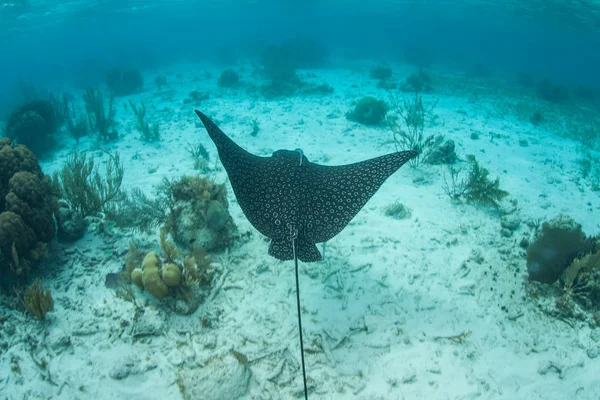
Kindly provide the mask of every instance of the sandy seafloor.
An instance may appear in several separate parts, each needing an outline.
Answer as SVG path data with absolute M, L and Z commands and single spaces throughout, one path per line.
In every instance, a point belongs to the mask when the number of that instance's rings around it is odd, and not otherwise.
M 473 153 L 510 194 L 499 210 L 450 201 L 442 189 L 447 166 L 402 167 L 382 187 L 344 231 L 328 243 L 325 262 L 300 265 L 300 282 L 310 399 L 600 399 L 600 334 L 585 321 L 562 321 L 543 311 L 553 303 L 553 297 L 531 297 L 521 239 L 531 234 L 527 221 L 548 220 L 562 213 L 573 217 L 589 235 L 598 234 L 598 197 L 578 175 L 579 144 L 518 118 L 511 104 L 546 108 L 544 101 L 502 88 L 502 81 L 470 81 L 459 74 L 447 77 L 425 101 L 437 100 L 437 124 L 426 129 L 456 141 L 459 158 Z M 230 211 L 240 232 L 250 235 L 216 258 L 218 271 L 214 285 L 220 289 L 191 316 L 178 316 L 158 300 L 135 288 L 137 301 L 145 307 L 144 317 L 134 319 L 134 305 L 117 297 L 104 283 L 106 274 L 119 271 L 131 236 L 145 248 L 158 248 L 158 235 L 131 234 L 93 223 L 85 237 L 73 245 L 53 244 L 54 253 L 41 278 L 54 295 L 55 307 L 42 322 L 15 311 L 6 311 L 3 330 L 10 332 L 7 349 L 0 358 L 0 399 L 183 399 L 177 384 L 179 377 L 236 393 L 237 380 L 250 373 L 245 399 L 273 399 L 302 398 L 293 265 L 267 256 L 268 242 L 249 225 L 230 190 Z M 366 127 L 347 120 L 344 115 L 361 96 L 372 95 L 387 101 L 387 93 L 367 77 L 374 61 L 355 62 L 346 69 L 309 70 L 317 76 L 306 80 L 333 85 L 334 94 L 277 99 L 249 98 L 244 89 L 219 89 L 216 84 L 220 69 L 214 66 L 180 65 L 145 73 L 145 90 L 133 96 L 117 98 L 117 118 L 121 139 L 107 148 L 119 151 L 125 167 L 124 187 L 140 186 L 150 195 L 162 179 L 197 173 L 185 147 L 200 140 L 210 152 L 212 175 L 219 183 L 227 180 L 212 143 L 185 99 L 191 90 L 210 91 L 211 98 L 198 106 L 241 146 L 256 154 L 269 155 L 276 150 L 301 148 L 310 161 L 331 165 L 351 163 L 392 151 L 380 145 L 391 137 L 388 127 Z M 161 121 L 162 141 L 153 145 L 141 142 L 130 110 L 123 107 L 130 100 L 146 102 L 148 119 Z M 57 169 L 77 145 L 65 136 L 65 147 L 42 165 L 47 174 Z M 385 216 L 382 209 L 399 200 L 413 211 L 411 217 L 400 221 Z M 509 213 L 522 221 L 511 237 L 501 235 L 500 216 Z M 210 371 L 211 359 L 232 366 L 233 377 Z M 396 80 L 403 80 L 413 68 L 392 64 Z M 231 349 L 246 355 L 248 371 L 234 363 Z M 159 90 L 152 84 L 157 74 L 166 76 L 169 84 Z M 472 332 L 462 343 L 436 338 Z M 245 83 L 255 80 L 249 67 L 237 69 Z M 97 149 L 94 139 L 82 139 L 78 149 Z M 261 125 L 257 137 L 250 136 L 252 119 Z M 219 399 L 216 391 L 192 398 Z

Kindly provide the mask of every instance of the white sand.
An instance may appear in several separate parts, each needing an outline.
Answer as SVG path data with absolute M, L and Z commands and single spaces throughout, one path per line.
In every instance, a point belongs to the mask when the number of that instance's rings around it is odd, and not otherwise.
M 473 153 L 510 194 L 502 209 L 513 211 L 523 221 L 512 237 L 501 237 L 499 212 L 466 204 L 453 204 L 442 190 L 447 166 L 403 167 L 389 179 L 348 227 L 327 244 L 326 262 L 300 265 L 300 276 L 307 369 L 312 399 L 600 399 L 599 360 L 600 335 L 582 321 L 563 322 L 540 310 L 553 299 L 534 299 L 526 293 L 526 267 L 519 241 L 531 232 L 524 221 L 540 218 L 546 220 L 564 212 L 580 223 L 588 234 L 598 234 L 598 196 L 577 178 L 578 144 L 537 129 L 492 105 L 514 100 L 491 95 L 491 89 L 473 84 L 472 96 L 424 95 L 426 102 L 438 97 L 438 125 L 427 130 L 455 140 L 460 158 Z M 220 292 L 190 316 L 175 315 L 163 303 L 136 289 L 135 294 L 146 311 L 136 317 L 133 305 L 116 297 L 104 284 L 106 273 L 119 271 L 131 235 L 95 227 L 73 246 L 54 245 L 55 255 L 41 278 L 51 288 L 56 305 L 43 323 L 8 309 L 2 325 L 4 348 L 0 354 L 0 399 L 181 399 L 177 376 L 200 376 L 205 383 L 214 377 L 214 360 L 226 359 L 231 349 L 247 356 L 251 377 L 246 399 L 302 398 L 293 263 L 276 261 L 267 255 L 268 243 L 248 224 L 230 191 L 230 211 L 241 232 L 250 232 L 250 238 L 219 258 L 220 271 L 227 271 Z M 185 146 L 201 141 L 216 160 L 216 151 L 189 105 L 182 105 L 190 90 L 209 91 L 212 97 L 198 108 L 215 119 L 223 130 L 252 153 L 267 155 L 280 148 L 301 148 L 311 161 L 333 165 L 355 162 L 391 151 L 379 145 L 391 136 L 387 127 L 367 128 L 344 118 L 353 101 L 367 94 L 387 100 L 387 93 L 366 77 L 373 62 L 357 63 L 350 68 L 312 71 L 319 77 L 310 81 L 330 83 L 335 94 L 268 101 L 247 97 L 244 91 L 217 88 L 218 68 L 184 64 L 146 76 L 146 91 L 117 101 L 120 140 L 107 148 L 120 151 L 125 167 L 125 188 L 140 186 L 150 195 L 161 179 L 196 173 Z M 155 145 L 139 141 L 131 111 L 123 106 L 129 99 L 146 102 L 148 118 L 161 120 L 163 140 Z M 385 216 L 381 210 L 398 200 L 412 209 L 412 218 L 398 221 Z M 65 149 L 43 166 L 48 174 L 58 168 L 75 145 L 69 138 Z M 158 248 L 158 234 L 136 236 L 137 242 Z M 157 74 L 164 74 L 170 83 L 159 92 L 152 83 Z M 456 335 L 471 331 L 462 344 L 435 337 Z M 412 69 L 394 65 L 395 77 L 403 79 Z M 258 137 L 250 137 L 252 119 L 260 123 Z M 226 174 L 217 163 L 216 181 L 225 182 Z M 80 148 L 94 148 L 93 139 L 83 139 Z M 241 75 L 245 83 L 253 80 L 248 67 Z M 469 139 L 474 130 L 480 133 L 480 140 Z M 202 327 L 201 319 L 212 321 L 212 327 Z M 520 139 L 527 139 L 529 147 L 518 146 Z M 210 393 L 204 393 L 204 399 L 216 398 Z M 203 78 L 205 69 L 214 77 Z

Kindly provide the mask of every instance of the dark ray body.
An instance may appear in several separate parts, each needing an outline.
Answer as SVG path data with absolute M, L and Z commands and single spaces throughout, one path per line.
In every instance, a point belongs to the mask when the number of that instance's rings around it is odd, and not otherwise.
M 352 164 L 340 166 L 325 166 L 310 162 L 300 151 L 278 150 L 269 157 L 256 156 L 241 148 L 226 135 L 206 115 L 196 111 L 216 146 L 222 163 L 226 170 L 239 205 L 250 222 L 258 231 L 272 240 L 269 250 L 270 255 L 281 260 L 294 260 L 294 253 L 290 238 L 292 232 L 296 233 L 297 256 L 300 261 L 309 262 L 321 260 L 321 255 L 315 244 L 327 241 L 337 235 L 364 206 L 389 176 L 418 153 L 411 151 L 398 152 Z
M 226 170 L 239 205 L 250 222 L 258 231 L 272 240 L 269 249 L 270 255 L 281 260 L 295 260 L 297 313 L 305 400 L 309 399 L 304 355 L 299 283 L 298 260 L 308 262 L 321 260 L 321 255 L 315 244 L 329 240 L 339 233 L 362 208 L 388 177 L 410 159 L 418 154 L 413 151 L 399 152 L 344 166 L 325 166 L 309 162 L 301 151 L 278 150 L 270 157 L 258 157 L 241 148 L 226 135 L 203 113 L 195 111 L 202 121 L 215 145 L 222 163 Z

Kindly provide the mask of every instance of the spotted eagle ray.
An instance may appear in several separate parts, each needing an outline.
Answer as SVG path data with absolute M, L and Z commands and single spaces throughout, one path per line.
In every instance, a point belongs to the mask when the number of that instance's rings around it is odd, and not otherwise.
M 220 159 L 229 177 L 232 188 L 239 204 L 248 221 L 262 234 L 271 239 L 268 254 L 280 260 L 295 260 L 297 307 L 305 400 L 308 395 L 304 358 L 298 272 L 298 260 L 307 262 L 321 261 L 322 256 L 315 244 L 328 241 L 341 232 L 387 179 L 404 164 L 419 153 L 411 150 L 393 153 L 352 164 L 337 166 L 325 166 L 310 162 L 300 150 L 277 150 L 269 157 L 256 156 L 241 148 L 204 114 L 195 110 L 215 145 Z

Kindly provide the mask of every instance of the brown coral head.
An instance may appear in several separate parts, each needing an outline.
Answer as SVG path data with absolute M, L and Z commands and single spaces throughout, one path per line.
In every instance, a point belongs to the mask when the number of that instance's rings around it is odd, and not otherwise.
M 530 244 L 527 250 L 527 267 L 529 275 L 529 279 L 544 283 L 551 284 L 557 281 L 560 275 L 577 256 L 589 252 L 593 246 L 593 240 L 586 240 L 586 236 L 579 225 L 569 217 L 565 216 L 560 216 L 550 221 L 543 223 L 542 228 L 535 241 Z

